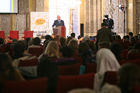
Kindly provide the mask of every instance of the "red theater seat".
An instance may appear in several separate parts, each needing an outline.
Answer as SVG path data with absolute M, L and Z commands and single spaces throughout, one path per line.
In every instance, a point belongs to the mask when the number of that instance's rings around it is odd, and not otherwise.
M 117 85 L 117 72 L 115 71 L 107 71 L 105 74 L 103 83 L 108 83 L 113 85 Z
M 4 84 L 3 88 L 2 93 L 47 93 L 47 85 L 48 81 L 47 78 L 42 78 L 38 79 L 29 80 L 19 81 L 8 81 L 4 82 Z
M 5 36 L 5 32 L 4 31 L 0 31 L 0 38 L 3 38 L 4 40 Z
M 10 39 L 17 39 L 18 41 L 19 37 L 19 31 L 10 31 L 10 37 L 9 35 Z
M 94 79 L 94 73 L 90 73 L 92 74 L 88 74 L 73 76 L 59 76 L 57 88 L 57 93 L 66 93 L 71 90 L 73 89 L 82 88 L 88 88 L 93 89 Z
M 29 48 L 28 52 L 34 56 L 38 56 L 37 57 L 41 55 L 43 52 L 43 48 L 41 47 L 37 48 L 39 47 L 35 48 L 37 47 L 33 47 Z
M 86 73 L 96 73 L 97 64 L 95 63 L 88 63 L 90 64 L 86 64 Z
M 33 38 L 33 31 L 24 31 L 24 38 Z
M 80 65 L 82 64 L 73 64 L 71 65 L 66 65 L 58 66 L 59 71 L 59 75 L 79 75 L 80 71 Z

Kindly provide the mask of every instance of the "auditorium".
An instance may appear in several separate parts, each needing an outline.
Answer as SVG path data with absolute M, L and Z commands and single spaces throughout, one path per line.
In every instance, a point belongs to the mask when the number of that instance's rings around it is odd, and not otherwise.
M 0 93 L 140 93 L 140 10 L 140 0 L 0 0 Z

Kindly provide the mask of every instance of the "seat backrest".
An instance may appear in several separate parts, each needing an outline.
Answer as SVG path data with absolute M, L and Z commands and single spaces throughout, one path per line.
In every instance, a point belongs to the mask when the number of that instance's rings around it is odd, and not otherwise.
M 48 85 L 47 86 L 48 82 L 48 79 L 46 78 L 41 78 L 39 79 L 28 80 L 18 81 L 5 81 L 3 86 L 2 93 L 47 93 L 47 89 Z
M 65 65 L 58 65 L 59 76 L 60 75 L 79 75 L 80 71 L 80 65 L 82 64 L 76 63 L 78 64 Z
M 41 55 L 43 52 L 43 48 L 41 47 L 39 48 L 33 47 L 28 49 L 30 50 L 28 52 L 34 56 L 38 56 L 37 57 Z
M 107 71 L 105 74 L 103 82 L 103 84 L 108 83 L 113 85 L 117 85 L 117 72 L 115 71 Z
M 82 88 L 88 88 L 93 89 L 94 79 L 94 73 L 90 73 L 90 74 L 79 75 L 73 76 L 59 76 L 57 87 L 57 93 L 66 93 L 71 90 L 73 89 Z
M 13 39 L 17 39 L 18 41 L 19 37 L 19 31 L 10 31 L 10 38 Z
M 33 59 L 21 60 L 20 59 L 19 66 L 20 67 L 24 67 L 33 66 L 37 66 L 38 64 L 38 59 L 36 58 L 31 58 Z
M 4 40 L 5 36 L 5 32 L 4 31 L 0 31 L 0 38 L 3 38 Z
M 86 64 L 86 73 L 96 73 L 97 64 L 95 63 L 90 63 Z
M 124 60 L 120 61 L 120 63 L 121 65 L 130 63 L 135 64 L 140 66 L 140 57 L 139 59 L 129 60 Z
M 33 38 L 33 31 L 24 31 L 24 38 Z

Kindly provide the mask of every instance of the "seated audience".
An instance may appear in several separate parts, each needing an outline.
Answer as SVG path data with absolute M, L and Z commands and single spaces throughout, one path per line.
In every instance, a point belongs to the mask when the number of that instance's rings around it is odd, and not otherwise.
M 70 48 L 66 46 L 67 47 L 64 47 L 60 49 L 60 53 L 62 54 L 62 57 L 57 60 L 57 64 L 60 65 L 69 65 L 77 63 L 77 62 L 75 58 L 73 58 L 73 50 Z
M 21 74 L 17 69 L 13 67 L 12 62 L 12 58 L 11 60 L 10 56 L 6 55 L 8 54 L 0 53 L 0 93 L 1 93 L 1 91 L 2 85 L 5 80 L 24 80 L 24 79 Z
M 45 56 L 46 54 L 47 56 L 50 60 L 51 62 L 55 62 L 60 56 L 59 47 L 56 41 L 50 41 L 47 46 L 44 52 Z
M 66 38 L 62 37 L 60 39 L 60 48 L 62 48 L 66 46 Z
M 30 48 L 34 48 L 32 47 L 39 48 L 42 46 L 40 45 L 41 41 L 39 37 L 35 37 L 34 39 L 33 37 L 32 44 L 32 45 L 28 47 Z
M 79 55 L 78 52 L 78 41 L 74 39 L 73 39 L 71 40 L 70 40 L 67 46 L 73 50 L 74 54 L 73 53 L 74 56 Z

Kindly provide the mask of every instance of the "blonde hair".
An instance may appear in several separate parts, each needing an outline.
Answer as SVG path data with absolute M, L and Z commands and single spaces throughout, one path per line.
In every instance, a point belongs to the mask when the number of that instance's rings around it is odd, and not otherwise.
M 56 41 L 50 41 L 47 46 L 44 53 L 45 54 L 49 57 L 57 57 L 58 59 L 59 55 L 59 47 Z
M 69 47 L 74 50 L 77 50 L 78 48 L 78 41 L 74 39 L 73 39 L 69 41 L 68 46 Z

